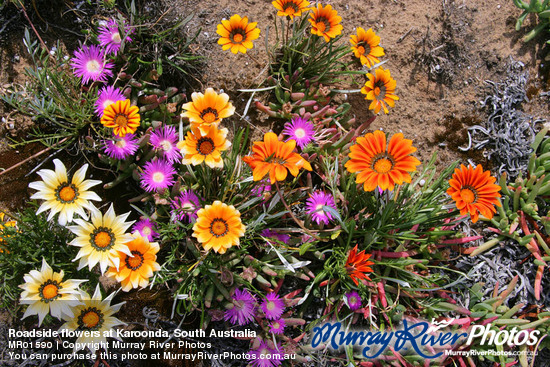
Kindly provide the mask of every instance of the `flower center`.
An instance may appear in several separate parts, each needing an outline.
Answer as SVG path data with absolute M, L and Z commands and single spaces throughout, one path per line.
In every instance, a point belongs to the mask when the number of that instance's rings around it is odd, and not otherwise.
M 186 211 L 193 211 L 195 208 L 194 204 L 190 203 L 191 202 L 186 202 L 186 203 L 182 205 L 182 209 Z
M 73 203 L 78 197 L 78 190 L 75 186 L 74 184 L 63 183 L 57 187 L 55 194 L 59 202 L 66 204 Z
M 279 329 L 280 327 L 280 326 L 279 322 L 273 322 L 272 325 L 273 329 Z
M 95 307 L 89 307 L 89 308 L 82 310 L 78 318 L 78 324 L 80 328 L 84 328 L 90 330 L 96 330 L 100 329 L 104 321 L 103 313 Z
M 212 139 L 208 137 L 203 137 L 198 140 L 197 145 L 197 150 L 200 154 L 205 156 L 211 154 L 214 150 L 215 147 Z
M 62 296 L 57 292 L 62 288 L 56 281 L 50 279 L 40 286 L 39 293 L 41 297 L 41 301 L 48 303 Z
M 115 101 L 109 100 L 105 100 L 103 103 L 103 108 L 105 109 L 110 105 L 114 103 L 115 103 Z
M 300 139 L 305 137 L 306 135 L 306 133 L 304 129 L 303 128 L 299 128 L 295 130 L 295 136 Z
M 469 186 L 466 186 L 461 189 L 460 194 L 463 201 L 467 204 L 475 203 L 477 200 L 477 193 L 475 189 Z
M 135 271 L 141 267 L 144 261 L 144 257 L 142 253 L 135 250 L 131 252 L 133 256 L 134 257 L 127 256 L 125 260 L 126 266 L 130 269 Z
M 275 309 L 275 303 L 271 301 L 268 301 L 266 305 L 267 310 L 271 311 Z
M 99 227 L 90 234 L 91 238 L 90 242 L 93 248 L 99 251 L 107 251 L 113 246 L 115 242 L 115 238 L 111 230 L 107 228 L 103 227 Z
M 160 144 L 161 147 L 163 151 L 167 152 L 172 150 L 173 146 L 171 142 L 167 140 L 163 140 Z
M 323 17 L 319 17 L 316 21 L 316 27 L 319 32 L 325 32 L 326 29 L 330 30 L 330 25 L 329 21 L 325 18 Z
M 218 119 L 218 114 L 217 110 L 210 107 L 208 107 L 201 112 L 200 116 L 203 121 L 207 123 L 212 123 Z
M 384 82 L 380 80 L 376 82 L 374 86 L 374 92 L 375 96 L 379 97 L 379 99 L 383 99 L 386 93 L 386 87 Z
M 389 173 L 392 169 L 394 165 L 393 160 L 388 156 L 383 156 L 376 159 L 375 160 L 372 166 L 372 168 L 376 173 L 381 174 L 385 174 Z
M 126 147 L 127 144 L 125 140 L 124 139 L 121 139 L 117 140 L 115 144 L 118 148 L 122 148 L 122 149 Z
M 153 182 L 158 183 L 162 183 L 164 181 L 165 177 L 163 173 L 161 172 L 155 172 L 152 176 L 152 178 Z
M 121 43 L 121 37 L 119 32 L 114 32 L 112 35 L 111 40 L 116 43 Z
M 210 231 L 213 235 L 217 237 L 221 237 L 227 234 L 229 228 L 228 227 L 227 223 L 224 219 L 218 218 L 217 218 L 212 221 L 210 228 Z
M 316 208 L 315 206 L 315 211 L 318 215 L 319 214 L 323 215 L 324 213 L 323 209 L 322 211 L 323 204 L 317 204 Z
M 351 296 L 349 299 L 349 303 L 352 304 L 356 304 L 357 302 L 357 298 L 355 296 Z
M 371 50 L 371 49 L 370 45 L 365 42 L 360 42 L 359 44 L 358 42 L 357 48 L 360 54 L 364 55 L 366 54 L 370 54 Z
M 298 5 L 294 3 L 294 1 L 290 0 L 292 1 L 287 2 L 283 7 L 284 12 L 288 15 L 292 15 L 297 12 L 299 11 L 299 9 Z
M 238 44 L 242 43 L 245 39 L 246 32 L 245 29 L 238 28 L 233 30 L 232 31 L 229 36 L 229 37 L 232 41 L 234 44 Z
M 152 231 L 150 227 L 145 227 L 142 229 L 142 233 L 147 236 L 151 235 Z
M 86 63 L 86 70 L 91 73 L 96 73 L 101 71 L 101 67 L 99 62 L 96 60 L 91 60 Z
M 125 114 L 117 114 L 115 117 L 114 121 L 117 126 L 122 127 L 123 127 L 127 126 L 128 122 L 128 116 Z

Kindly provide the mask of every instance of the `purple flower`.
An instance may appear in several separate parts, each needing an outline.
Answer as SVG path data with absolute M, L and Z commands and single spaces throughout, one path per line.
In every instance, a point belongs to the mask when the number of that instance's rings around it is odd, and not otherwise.
M 166 159 L 172 163 L 177 160 L 181 159 L 180 151 L 176 147 L 178 138 L 175 127 L 171 126 L 166 126 L 152 133 L 150 138 L 150 142 L 154 148 L 158 150 L 162 153 L 162 157 Z
M 114 20 L 110 20 L 104 25 L 100 26 L 99 31 L 98 40 L 101 46 L 105 48 L 105 49 L 108 54 L 113 53 L 116 55 L 121 46 L 122 40 L 122 36 L 120 33 L 118 24 Z M 126 35 L 125 42 L 130 42 L 133 40 L 127 36 L 135 30 L 127 25 L 124 20 L 122 23 L 123 33 Z
M 310 198 L 307 199 L 306 203 L 306 207 L 308 214 L 311 214 L 313 221 L 319 224 L 322 222 L 327 225 L 333 218 L 332 214 L 323 210 L 323 206 L 327 206 L 331 207 L 336 210 L 336 206 L 332 195 L 325 193 L 321 191 L 317 191 L 312 194 Z
M 96 109 L 96 113 L 99 117 L 103 116 L 104 109 L 111 104 L 116 102 L 120 100 L 124 100 L 126 99 L 121 91 L 113 86 L 107 86 L 101 88 L 98 92 L 98 98 L 95 103 Z
M 288 244 L 290 237 L 289 235 L 280 234 L 277 232 L 273 231 L 269 229 L 264 229 L 260 234 L 264 237 L 272 238 L 281 242 Z
M 159 233 L 155 231 L 156 227 L 156 223 L 147 218 L 145 218 L 135 223 L 132 230 L 134 231 L 138 231 L 142 237 L 146 237 L 148 241 L 151 241 L 159 235 Z
M 264 192 L 268 192 L 271 190 L 271 186 L 267 181 L 263 180 L 261 181 L 260 181 L 255 185 L 251 191 L 252 195 L 260 197 L 264 196 Z
M 171 214 L 172 218 L 179 219 L 177 220 L 182 221 L 186 218 L 191 222 L 194 222 L 197 218 L 197 212 L 200 207 L 199 199 L 195 193 L 191 190 L 187 190 L 180 193 L 171 203 L 171 207 L 172 209 Z
M 279 345 L 278 350 L 270 348 L 266 342 L 262 340 L 259 346 L 255 349 L 250 350 L 248 353 L 249 354 L 248 358 L 250 361 L 250 366 L 257 367 L 275 367 L 281 365 L 284 358 L 283 354 L 279 351 L 282 349 Z
M 107 77 L 113 76 L 111 69 L 114 65 L 110 62 L 106 62 L 104 51 L 96 45 L 89 46 L 83 45 L 80 49 L 75 51 L 74 56 L 71 61 L 71 65 L 74 69 L 74 74 L 79 77 L 82 77 L 82 82 L 85 84 L 91 81 L 107 82 Z
M 235 289 L 235 292 L 233 296 L 233 300 L 230 308 L 225 311 L 224 315 L 224 319 L 230 322 L 234 325 L 245 325 L 249 323 L 253 320 L 255 312 L 256 306 L 256 298 L 252 295 L 246 290 Z
M 301 149 L 304 149 L 310 142 L 314 141 L 314 133 L 315 133 L 313 124 L 309 121 L 301 117 L 294 117 L 291 122 L 287 122 L 284 126 L 283 134 L 284 134 L 290 137 L 287 141 L 292 139 L 296 141 L 297 146 Z
M 270 328 L 270 332 L 274 333 L 275 334 L 283 334 L 285 329 L 286 323 L 284 319 L 277 319 L 279 320 L 275 320 L 269 323 Z
M 160 191 L 165 189 L 174 184 L 174 175 L 177 173 L 171 163 L 163 160 L 149 161 L 144 165 L 144 170 L 141 176 L 141 185 L 147 192 Z
M 355 311 L 361 308 L 362 304 L 362 302 L 361 298 L 357 292 L 356 291 L 352 291 L 345 294 L 348 306 L 350 310 Z
M 284 302 L 276 293 L 271 292 L 267 294 L 261 305 L 261 309 L 262 309 L 267 319 L 271 320 L 275 320 L 280 319 L 285 307 Z
M 119 160 L 123 160 L 132 155 L 134 155 L 138 148 L 138 143 L 136 138 L 134 134 L 126 134 L 123 138 L 115 135 L 113 139 L 104 141 L 104 151 L 109 157 L 114 158 Z

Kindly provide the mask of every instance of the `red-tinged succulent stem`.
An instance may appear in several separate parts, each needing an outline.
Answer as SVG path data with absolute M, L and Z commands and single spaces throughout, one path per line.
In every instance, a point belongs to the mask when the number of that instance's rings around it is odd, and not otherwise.
M 537 270 L 537 272 L 535 278 L 535 286 L 534 284 L 535 296 L 535 297 L 538 302 L 540 299 L 541 289 L 541 285 L 543 274 L 545 267 L 545 266 L 540 265 Z
M 455 239 L 444 240 L 439 243 L 443 244 L 463 244 L 469 242 L 475 241 L 483 238 L 483 236 L 472 236 L 470 237 L 457 238 Z

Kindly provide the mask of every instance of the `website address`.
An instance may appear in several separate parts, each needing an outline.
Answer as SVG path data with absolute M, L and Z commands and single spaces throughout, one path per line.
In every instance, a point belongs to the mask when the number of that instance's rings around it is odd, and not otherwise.
M 467 356 L 465 357 L 473 356 L 500 356 L 511 357 L 524 355 L 533 357 L 537 355 L 537 352 L 533 351 L 508 351 L 486 350 L 473 350 L 465 351 L 449 350 L 445 350 L 445 356 Z

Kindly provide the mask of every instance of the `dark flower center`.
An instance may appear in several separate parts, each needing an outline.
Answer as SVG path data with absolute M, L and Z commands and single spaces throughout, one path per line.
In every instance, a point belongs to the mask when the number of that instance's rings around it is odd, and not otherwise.
M 207 123 L 211 123 L 217 120 L 218 118 L 218 114 L 217 110 L 211 107 L 209 107 L 200 112 L 200 116 L 203 121 Z
M 64 204 L 69 204 L 75 202 L 79 195 L 78 190 L 74 184 L 70 184 L 66 182 L 61 184 L 57 187 L 57 188 L 55 192 L 56 197 L 58 201 Z
M 211 138 L 207 137 L 202 137 L 198 140 L 197 145 L 197 150 L 200 154 L 205 156 L 211 154 L 215 149 L 214 141 Z
M 115 243 L 115 237 L 113 233 L 109 228 L 103 227 L 99 227 L 94 230 L 90 235 L 90 242 L 93 248 L 98 251 L 107 251 L 113 247 Z
M 144 260 L 144 255 L 140 252 L 135 250 L 131 252 L 133 256 L 134 257 L 126 256 L 126 257 L 125 261 L 126 265 L 129 269 L 134 270 L 134 271 L 140 268 L 143 264 Z
M 58 282 L 50 279 L 41 285 L 39 289 L 39 293 L 41 297 L 41 301 L 48 303 L 53 301 L 62 296 L 57 292 L 62 288 L 58 283 Z
M 228 226 L 227 222 L 223 219 L 219 218 L 217 218 L 212 221 L 210 228 L 210 231 L 213 235 L 217 237 L 221 237 L 227 234 L 229 229 Z
M 372 164 L 372 170 L 379 174 L 386 174 L 390 172 L 393 168 L 395 164 L 393 158 L 389 155 L 385 153 L 384 153 L 375 157 Z
M 77 322 L 80 328 L 88 330 L 99 330 L 104 322 L 104 316 L 101 311 L 94 307 L 88 307 L 90 308 L 83 309 L 78 317 L 78 321 Z

